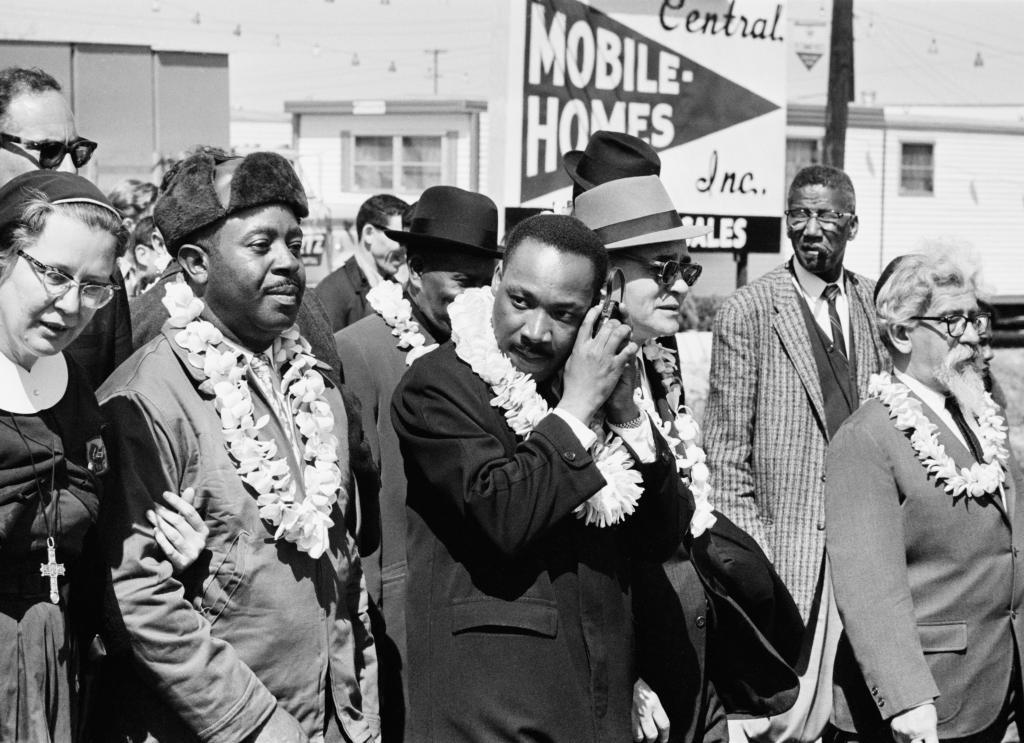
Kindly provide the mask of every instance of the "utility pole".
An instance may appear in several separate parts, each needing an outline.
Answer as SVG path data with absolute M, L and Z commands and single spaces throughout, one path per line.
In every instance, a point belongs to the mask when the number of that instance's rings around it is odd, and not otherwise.
M 434 95 L 438 95 L 438 80 L 440 76 L 438 65 L 439 55 L 448 51 L 447 49 L 434 48 L 425 50 L 425 53 L 433 55 L 432 75 L 433 79 L 433 91 Z
M 823 163 L 843 169 L 845 157 L 845 143 L 848 120 L 848 103 L 854 100 L 853 0 L 833 0 L 828 90 L 825 117 L 825 129 Z

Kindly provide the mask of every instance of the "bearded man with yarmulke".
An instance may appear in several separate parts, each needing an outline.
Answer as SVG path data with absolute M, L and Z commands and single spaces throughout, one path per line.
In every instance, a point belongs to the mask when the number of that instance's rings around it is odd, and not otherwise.
M 295 324 L 305 286 L 299 221 L 308 214 L 306 197 L 291 165 L 277 154 L 261 153 L 219 162 L 206 152 L 190 157 L 154 209 L 169 249 L 182 267 L 185 282 L 166 285 L 164 301 L 170 316 L 160 335 L 142 347 L 105 383 L 98 396 L 110 424 L 115 488 L 101 523 L 112 585 L 111 635 L 124 641 L 113 653 L 122 666 L 112 693 L 118 701 L 112 735 L 159 741 L 370 741 L 378 738 L 376 654 L 367 616 L 367 596 L 355 547 L 341 517 L 352 486 L 342 397 Z M 153 538 L 146 510 L 163 515 L 161 492 L 194 487 L 196 507 L 210 529 L 206 552 L 181 577 L 173 577 Z

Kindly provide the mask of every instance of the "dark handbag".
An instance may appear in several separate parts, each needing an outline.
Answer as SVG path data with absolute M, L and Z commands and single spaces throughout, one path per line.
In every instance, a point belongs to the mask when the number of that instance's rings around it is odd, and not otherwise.
M 708 673 L 728 713 L 754 716 L 777 715 L 793 707 L 799 691 L 798 678 L 793 666 L 797 662 L 803 638 L 804 626 L 794 601 L 764 553 L 752 538 L 716 510 L 716 523 L 690 544 L 690 557 L 707 595 L 710 606 L 708 645 Z

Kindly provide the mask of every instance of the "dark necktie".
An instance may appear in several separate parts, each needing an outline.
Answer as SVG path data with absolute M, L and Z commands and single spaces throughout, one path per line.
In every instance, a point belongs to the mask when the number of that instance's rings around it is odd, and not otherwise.
M 952 417 L 964 438 L 972 455 L 978 463 L 983 463 L 981 446 L 979 441 L 973 430 L 969 426 L 961 409 L 955 398 L 951 395 L 948 395 L 945 400 L 945 407 Z
M 831 327 L 833 344 L 845 359 L 847 355 L 845 340 L 843 333 L 841 321 L 837 310 L 836 301 L 839 291 L 838 285 L 833 283 L 826 286 L 822 293 L 822 297 L 828 302 L 828 314 Z

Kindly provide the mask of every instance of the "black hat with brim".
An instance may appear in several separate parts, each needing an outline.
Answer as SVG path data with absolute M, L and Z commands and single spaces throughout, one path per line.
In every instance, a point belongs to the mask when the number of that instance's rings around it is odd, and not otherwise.
M 661 161 L 656 151 L 649 144 L 634 136 L 617 132 L 601 130 L 594 133 L 588 142 L 585 150 L 573 150 L 563 154 L 563 167 L 574 183 L 584 190 L 588 190 L 598 185 L 617 179 L 650 175 L 660 175 Z
M 408 230 L 383 230 L 388 237 L 409 247 L 419 246 L 488 254 L 494 256 L 500 255 L 497 241 L 498 211 L 493 201 L 484 195 L 449 186 L 434 186 L 425 190 L 416 205 Z

